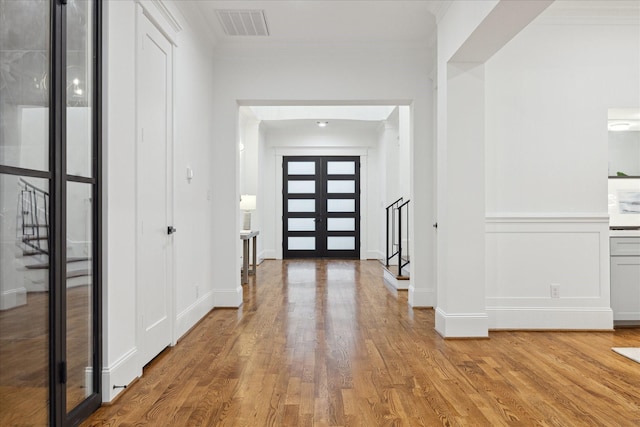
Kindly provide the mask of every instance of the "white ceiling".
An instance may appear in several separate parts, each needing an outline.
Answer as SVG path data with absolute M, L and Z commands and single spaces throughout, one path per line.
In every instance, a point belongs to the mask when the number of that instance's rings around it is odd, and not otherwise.
M 612 108 L 608 110 L 608 125 L 610 130 L 612 130 L 611 126 L 618 124 L 624 124 L 629 127 L 625 130 L 634 131 L 640 131 L 640 108 Z
M 300 48 L 331 47 L 335 48 L 346 47 L 376 46 L 425 48 L 435 42 L 436 24 L 452 3 L 463 1 L 470 5 L 481 0 L 179 0 L 175 3 L 189 20 L 199 22 L 200 27 L 206 31 L 217 49 L 245 47 L 296 47 Z M 556 0 L 543 14 L 545 19 L 568 21 L 576 18 L 593 17 L 601 18 L 612 17 L 637 20 L 640 15 L 640 0 Z M 215 10 L 264 10 L 270 36 L 226 36 Z
M 326 46 L 346 47 L 382 44 L 382 45 L 425 46 L 435 40 L 435 15 L 442 12 L 450 0 L 306 0 L 302 1 L 246 0 L 183 0 L 178 3 L 181 9 L 193 17 L 196 13 L 209 29 L 212 40 L 217 47 L 258 46 Z M 251 36 L 226 36 L 216 14 L 216 9 L 229 10 L 264 10 L 269 33 L 267 37 Z
M 208 33 L 215 50 L 257 48 L 267 51 L 271 48 L 324 49 L 379 47 L 427 50 L 435 41 L 436 23 L 447 10 L 453 1 L 464 1 L 470 4 L 480 0 L 180 0 L 176 2 L 185 16 Z M 615 17 L 636 20 L 640 15 L 640 0 L 557 0 L 540 16 L 544 19 L 559 19 L 566 23 L 575 18 L 594 17 Z M 339 118 L 355 120 L 381 120 L 386 111 L 379 108 L 368 110 L 362 107 L 326 107 L 324 111 L 311 109 L 307 107 L 265 107 L 252 112 L 262 120 L 279 120 L 326 119 Z M 264 10 L 269 36 L 226 36 L 216 14 L 218 10 Z
M 640 1 L 636 0 L 557 0 L 547 9 L 546 14 L 552 16 L 569 18 L 599 16 L 600 17 L 631 17 L 637 19 L 640 8 Z
M 356 133 L 368 132 L 375 133 L 380 125 L 380 121 L 372 121 L 352 119 L 340 119 L 328 120 L 327 126 L 323 128 L 317 127 L 317 121 L 312 119 L 297 119 L 293 120 L 268 120 L 262 122 L 265 129 L 269 132 L 277 131 L 292 132 L 302 132 L 311 135 L 320 135 L 318 136 L 329 135 L 342 134 L 351 132 Z

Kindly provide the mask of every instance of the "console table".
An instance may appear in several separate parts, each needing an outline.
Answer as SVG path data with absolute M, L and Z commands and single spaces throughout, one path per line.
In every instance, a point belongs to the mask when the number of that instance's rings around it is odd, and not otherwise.
M 240 238 L 243 242 L 243 257 L 242 280 L 242 284 L 248 283 L 248 274 L 256 274 L 257 262 L 257 237 L 260 231 L 244 230 L 240 232 Z M 249 270 L 249 245 L 252 241 L 252 268 L 253 269 Z

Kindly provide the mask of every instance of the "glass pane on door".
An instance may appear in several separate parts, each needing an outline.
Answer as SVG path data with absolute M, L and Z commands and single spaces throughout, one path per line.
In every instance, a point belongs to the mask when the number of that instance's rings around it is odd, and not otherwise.
M 316 190 L 315 181 L 292 181 L 294 180 L 288 182 L 288 194 L 313 194 Z
M 327 250 L 355 250 L 355 237 L 349 236 L 329 236 L 327 239 Z
M 67 364 L 66 409 L 68 413 L 97 391 L 94 383 L 95 353 L 94 325 L 95 321 L 93 310 L 94 302 L 93 261 L 94 233 L 93 214 L 94 208 L 93 185 L 89 182 L 77 182 L 78 177 L 93 178 L 93 117 L 95 105 L 94 83 L 93 79 L 95 59 L 94 42 L 94 2 L 86 0 L 69 0 L 65 9 L 67 14 L 66 55 L 66 143 L 67 147 L 66 242 L 66 360 Z
M 290 199 L 288 202 L 288 212 L 315 212 L 315 199 Z
M 327 175 L 355 175 L 355 161 L 327 161 Z
M 49 401 L 49 243 L 49 195 L 48 180 L 0 174 L 0 256 L 0 425 L 48 425 Z
M 288 237 L 288 250 L 316 250 L 315 241 L 316 241 L 315 237 Z
M 288 218 L 288 231 L 316 231 L 316 222 L 315 218 Z
M 330 193 L 351 193 L 351 194 L 355 193 L 355 180 L 327 180 L 327 192 Z
M 288 164 L 288 175 L 315 175 L 316 172 L 315 167 L 315 162 L 295 161 L 289 161 Z
M 49 41 L 50 25 L 50 2 L 46 0 L 33 0 L 31 1 L 0 1 L 0 165 L 11 166 L 39 170 L 48 170 L 49 148 L 49 98 L 50 76 L 49 66 L 50 60 Z
M 355 199 L 327 199 L 327 212 L 344 212 L 348 213 L 355 212 Z
M 92 177 L 92 138 L 93 72 L 92 65 L 94 56 L 92 35 L 93 31 L 92 24 L 93 2 L 85 0 L 68 0 L 67 11 L 66 91 L 67 109 L 67 174 L 86 177 Z
M 327 218 L 327 231 L 355 231 L 355 218 Z
M 92 310 L 93 304 L 92 283 L 93 272 L 92 263 L 92 242 L 93 238 L 92 215 L 92 185 L 83 183 L 68 182 L 67 187 L 67 269 L 66 289 L 67 351 L 67 411 L 71 410 L 94 392 L 93 381 L 93 340 L 92 335 L 93 315 Z

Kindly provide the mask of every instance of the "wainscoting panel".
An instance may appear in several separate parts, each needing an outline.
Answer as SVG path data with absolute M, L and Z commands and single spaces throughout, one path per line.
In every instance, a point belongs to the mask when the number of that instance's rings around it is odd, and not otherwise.
M 486 220 L 486 304 L 490 329 L 612 329 L 613 321 L 610 304 L 609 253 L 608 215 L 489 215 Z

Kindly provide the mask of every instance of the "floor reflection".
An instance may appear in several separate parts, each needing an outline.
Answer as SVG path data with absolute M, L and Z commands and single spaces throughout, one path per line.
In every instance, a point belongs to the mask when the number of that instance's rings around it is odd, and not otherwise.
M 19 425 L 42 426 L 48 425 L 48 296 L 48 292 L 27 293 L 27 304 L 6 310 L 0 311 L 0 425 L 6 426 Z

